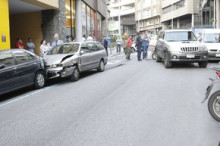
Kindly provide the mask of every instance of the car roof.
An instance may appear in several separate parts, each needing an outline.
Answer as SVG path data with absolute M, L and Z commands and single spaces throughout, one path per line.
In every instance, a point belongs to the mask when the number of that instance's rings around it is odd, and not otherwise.
M 220 33 L 220 29 L 204 29 L 203 32 L 206 33 Z

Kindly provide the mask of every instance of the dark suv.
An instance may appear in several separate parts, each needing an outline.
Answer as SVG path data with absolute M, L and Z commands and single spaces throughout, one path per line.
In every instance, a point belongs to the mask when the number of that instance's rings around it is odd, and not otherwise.
M 39 57 L 32 53 L 22 49 L 12 49 L 10 50 L 6 50 L 0 51 L 0 95 L 4 94 L 8 92 L 28 86 L 33 85 L 34 85 L 36 89 L 44 87 L 45 83 L 45 76 L 44 63 L 43 59 Z

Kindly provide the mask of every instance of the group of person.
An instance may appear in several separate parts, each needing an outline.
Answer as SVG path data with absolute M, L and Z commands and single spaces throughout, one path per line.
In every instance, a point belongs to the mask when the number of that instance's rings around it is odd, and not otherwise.
M 54 40 L 51 45 L 45 40 L 41 40 L 40 45 L 40 56 L 42 56 L 52 48 L 60 44 L 63 44 L 63 41 L 59 39 L 59 36 L 56 32 L 56 34 L 54 34 Z M 35 44 L 33 42 L 31 37 L 29 37 L 27 42 L 26 45 L 27 50 L 33 53 L 36 53 L 34 52 L 35 48 Z M 23 42 L 24 41 L 20 38 L 18 38 L 15 44 L 15 48 L 25 49 Z
M 150 41 L 148 36 L 147 35 L 147 34 L 140 35 L 142 34 L 138 33 L 137 32 L 137 36 L 135 41 L 135 45 L 137 49 L 137 60 L 140 61 L 143 59 L 146 59 L 147 61 L 147 57 L 148 51 L 149 41 Z M 132 51 L 131 49 L 133 42 L 132 36 L 129 36 L 125 44 L 124 51 L 125 55 L 127 60 L 130 60 L 130 55 Z M 116 41 L 116 52 L 119 53 L 121 52 L 121 48 L 123 41 L 119 35 Z M 142 58 L 141 60 L 141 55 L 143 51 L 143 53 Z

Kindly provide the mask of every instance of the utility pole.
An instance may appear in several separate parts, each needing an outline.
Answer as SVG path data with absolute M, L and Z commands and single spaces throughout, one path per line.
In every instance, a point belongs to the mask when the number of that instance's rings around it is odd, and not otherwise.
M 120 17 L 121 13 L 121 0 L 120 0 L 119 5 L 119 13 L 118 17 L 119 25 L 119 36 L 121 36 L 121 17 L 120 19 L 121 15 Z

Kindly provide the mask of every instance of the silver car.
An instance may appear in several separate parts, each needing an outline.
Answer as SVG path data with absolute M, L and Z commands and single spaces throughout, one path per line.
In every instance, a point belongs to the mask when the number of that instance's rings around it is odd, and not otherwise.
M 47 76 L 49 78 L 61 77 L 62 78 L 69 77 L 71 81 L 75 81 L 79 79 L 80 75 L 80 72 L 96 69 L 101 72 L 105 71 L 105 66 L 107 63 L 107 55 L 105 50 L 103 46 L 100 42 L 93 41 L 91 42 L 76 42 L 65 44 L 59 45 L 53 48 L 45 54 L 44 58 L 46 62 Z
M 174 61 L 175 62 L 196 62 L 198 63 L 200 67 L 206 67 L 208 62 L 208 51 L 205 45 L 198 41 L 197 40 L 193 32 L 189 30 L 167 30 L 161 32 L 157 41 L 155 50 L 156 52 L 156 61 L 158 62 L 163 60 L 164 62 L 165 67 L 168 68 L 172 67 Z

